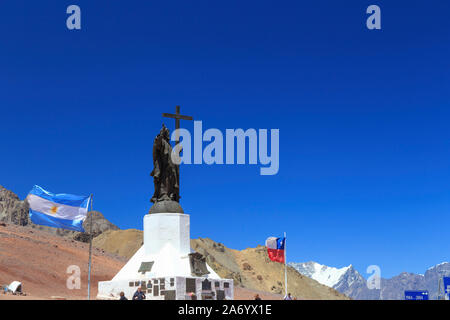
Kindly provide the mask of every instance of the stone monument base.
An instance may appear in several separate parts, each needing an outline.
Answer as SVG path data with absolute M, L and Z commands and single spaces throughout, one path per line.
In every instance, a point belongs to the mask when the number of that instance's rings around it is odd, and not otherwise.
M 234 298 L 234 288 L 232 279 L 221 279 L 206 263 L 205 259 L 197 253 L 191 252 L 190 245 L 190 216 L 182 213 L 153 213 L 144 216 L 144 244 L 111 281 L 103 281 L 98 283 L 98 292 L 97 299 L 118 299 L 120 292 L 124 292 L 125 296 L 130 300 L 139 286 L 146 295 L 146 300 L 181 300 L 192 299 L 192 292 L 198 300 L 220 300 L 226 299 L 230 300 Z
M 99 282 L 97 299 L 106 300 L 118 300 L 120 292 L 124 292 L 125 297 L 131 300 L 138 287 L 140 287 L 146 296 L 146 300 L 232 300 L 234 296 L 233 287 L 233 281 L 225 279 L 215 279 L 199 277 L 175 277 L 149 278 L 144 280 L 140 279 L 133 279 L 114 281 L 109 281 Z M 193 297 L 192 293 L 196 294 Z

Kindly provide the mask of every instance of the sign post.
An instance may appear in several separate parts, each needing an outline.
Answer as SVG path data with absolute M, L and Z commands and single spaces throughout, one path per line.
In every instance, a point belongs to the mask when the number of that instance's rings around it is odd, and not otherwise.
M 429 295 L 428 291 L 424 290 L 425 291 L 405 291 L 405 300 L 429 300 Z
M 444 277 L 443 279 L 444 289 L 445 295 L 447 300 L 450 300 L 450 277 Z

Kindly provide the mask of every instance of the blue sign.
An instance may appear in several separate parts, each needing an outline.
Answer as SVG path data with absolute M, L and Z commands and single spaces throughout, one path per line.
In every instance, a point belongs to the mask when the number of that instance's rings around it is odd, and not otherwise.
M 405 300 L 429 300 L 429 295 L 428 291 L 424 290 L 425 291 L 405 291 Z
M 450 277 L 444 277 L 443 280 L 445 293 L 448 295 L 450 295 Z

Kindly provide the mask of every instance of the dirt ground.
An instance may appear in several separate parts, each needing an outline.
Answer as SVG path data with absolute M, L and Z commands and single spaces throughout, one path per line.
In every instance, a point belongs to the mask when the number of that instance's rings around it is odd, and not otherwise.
M 88 271 L 88 262 L 89 244 L 83 243 L 53 235 L 46 232 L 26 227 L 9 225 L 0 227 L 0 285 L 7 285 L 16 280 L 22 282 L 24 291 L 27 297 L 0 294 L 0 299 L 28 299 L 28 296 L 40 299 L 49 299 L 53 296 L 58 296 L 70 299 L 86 299 L 87 295 Z M 97 293 L 97 282 L 111 279 L 125 263 L 125 259 L 106 253 L 94 247 L 92 257 L 91 297 L 95 297 Z M 72 274 L 68 273 L 69 266 L 79 266 L 81 282 L 80 289 L 68 289 L 66 283 Z

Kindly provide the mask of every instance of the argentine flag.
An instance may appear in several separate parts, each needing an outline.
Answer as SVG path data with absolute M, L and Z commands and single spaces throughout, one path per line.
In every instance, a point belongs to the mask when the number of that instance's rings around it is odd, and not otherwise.
M 76 231 L 85 232 L 82 225 L 87 215 L 90 196 L 79 196 L 67 194 L 54 194 L 45 190 L 39 186 L 35 185 L 28 195 L 27 199 L 30 208 L 29 212 L 31 220 L 35 224 L 58 228 L 62 228 Z

